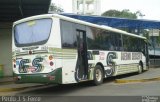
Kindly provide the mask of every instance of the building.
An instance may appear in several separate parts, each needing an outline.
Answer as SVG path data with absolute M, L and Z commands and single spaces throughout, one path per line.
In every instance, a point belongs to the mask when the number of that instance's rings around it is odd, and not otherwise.
M 101 10 L 100 11 L 101 6 L 100 1 L 102 0 L 72 0 L 73 13 L 77 14 L 81 14 L 94 15 L 99 15 L 102 13 L 100 12 Z

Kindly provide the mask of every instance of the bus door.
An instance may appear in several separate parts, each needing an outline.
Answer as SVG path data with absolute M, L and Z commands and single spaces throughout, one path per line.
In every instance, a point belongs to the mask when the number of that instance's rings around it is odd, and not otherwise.
M 78 53 L 78 59 L 77 63 L 78 61 L 77 72 L 77 76 L 79 80 L 84 80 L 88 78 L 88 63 L 87 54 L 87 50 L 86 35 L 86 31 L 81 30 L 77 29 L 76 31 L 77 35 L 77 45 L 78 49 L 77 47 Z

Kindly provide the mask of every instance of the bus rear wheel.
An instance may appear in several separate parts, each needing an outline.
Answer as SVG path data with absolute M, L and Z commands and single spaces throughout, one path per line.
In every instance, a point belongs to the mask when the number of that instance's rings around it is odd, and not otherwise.
M 99 85 L 103 83 L 103 70 L 101 66 L 100 65 L 96 65 L 96 67 L 95 67 L 93 76 L 94 78 L 93 83 L 94 81 L 94 85 Z

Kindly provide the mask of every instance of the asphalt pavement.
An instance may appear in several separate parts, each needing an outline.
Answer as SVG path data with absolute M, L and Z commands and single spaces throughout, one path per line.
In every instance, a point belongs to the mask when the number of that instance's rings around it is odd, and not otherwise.
M 137 73 L 137 74 L 126 76 L 128 77 L 116 77 L 118 78 L 114 81 L 117 83 L 123 83 L 138 82 L 143 82 L 156 81 L 160 81 L 160 68 L 150 68 L 149 70 L 144 72 L 140 74 Z

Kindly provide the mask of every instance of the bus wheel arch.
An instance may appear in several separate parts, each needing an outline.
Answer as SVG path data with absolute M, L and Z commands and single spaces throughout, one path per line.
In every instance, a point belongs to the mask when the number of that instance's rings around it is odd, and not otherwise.
M 96 64 L 95 69 L 94 67 L 93 77 L 93 81 L 94 85 L 97 85 L 95 86 L 102 84 L 103 83 L 104 75 L 104 69 L 102 64 Z

